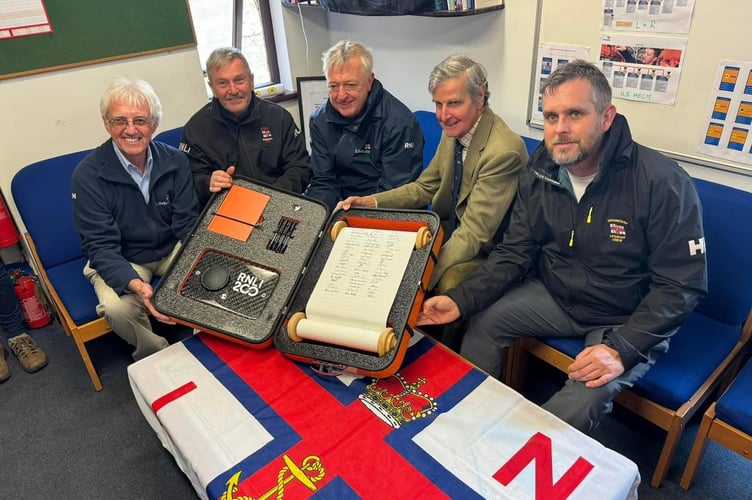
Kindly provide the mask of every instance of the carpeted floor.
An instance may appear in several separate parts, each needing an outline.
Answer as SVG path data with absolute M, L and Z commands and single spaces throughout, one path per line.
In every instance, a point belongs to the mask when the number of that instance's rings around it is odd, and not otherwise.
M 115 335 L 108 335 L 89 343 L 91 355 L 104 384 L 103 392 L 95 392 L 71 338 L 66 337 L 57 324 L 31 332 L 50 357 L 49 367 L 33 375 L 22 371 L 15 358 L 8 359 L 14 374 L 0 388 L 0 498 L 36 498 L 181 499 L 196 498 L 192 487 L 146 422 L 135 404 L 125 369 L 131 361 L 130 348 Z M 689 500 L 724 499 L 743 500 L 752 498 L 752 462 L 711 442 L 694 484 L 687 493 L 678 485 L 700 418 L 693 419 L 685 431 L 666 481 L 660 489 L 653 489 L 648 483 L 664 437 L 663 431 L 624 411 L 617 411 L 595 432 L 594 437 L 637 463 L 644 479 L 639 491 L 641 499 L 679 498 Z M 534 401 L 541 401 L 557 386 L 559 374 L 546 366 L 530 364 L 534 376 L 525 392 Z M 187 334 L 183 331 L 166 334 L 173 341 Z

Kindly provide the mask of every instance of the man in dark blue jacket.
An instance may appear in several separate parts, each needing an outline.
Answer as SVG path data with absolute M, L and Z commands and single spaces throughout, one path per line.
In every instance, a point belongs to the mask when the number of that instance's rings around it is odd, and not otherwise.
M 382 84 L 374 78 L 372 54 L 368 48 L 356 42 L 340 41 L 323 54 L 323 67 L 327 80 L 329 98 L 326 104 L 318 108 L 310 117 L 312 179 L 307 196 L 321 200 L 332 210 L 339 201 L 351 196 L 362 196 L 382 192 L 412 181 L 417 178 L 422 169 L 422 154 L 424 142 L 417 120 L 407 107 L 383 88 Z
M 111 138 L 82 160 L 74 172 L 72 182 L 74 222 L 82 240 L 82 248 L 88 259 L 83 272 L 91 282 L 99 299 L 97 312 L 106 318 L 113 331 L 135 347 L 133 358 L 138 360 L 167 346 L 167 341 L 153 332 L 146 311 L 167 324 L 174 321 L 155 310 L 151 303 L 153 290 L 150 284 L 153 276 L 162 276 L 198 217 L 198 204 L 188 160 L 184 154 L 170 146 L 150 140 L 162 117 L 162 106 L 152 87 L 146 81 L 117 78 L 108 88 L 99 103 L 104 126 Z
M 625 118 L 611 105 L 611 90 L 605 76 L 592 64 L 576 60 L 555 70 L 542 86 L 545 142 L 534 154 L 520 183 L 508 230 L 483 265 L 459 286 L 425 302 L 417 324 L 440 324 L 463 317 L 469 319 L 460 354 L 496 377 L 501 374 L 503 350 L 519 337 L 582 337 L 586 347 L 568 368 L 569 380 L 543 407 L 584 432 L 592 431 L 611 409 L 614 396 L 644 375 L 708 289 L 701 205 L 690 177 L 676 162 L 633 141 Z

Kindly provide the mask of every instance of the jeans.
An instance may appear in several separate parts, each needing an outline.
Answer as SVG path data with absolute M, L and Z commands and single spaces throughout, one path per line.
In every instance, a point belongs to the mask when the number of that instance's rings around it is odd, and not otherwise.
M 0 265 L 0 325 L 9 339 L 25 332 L 25 328 L 24 321 L 14 289 L 6 268 L 1 262 Z

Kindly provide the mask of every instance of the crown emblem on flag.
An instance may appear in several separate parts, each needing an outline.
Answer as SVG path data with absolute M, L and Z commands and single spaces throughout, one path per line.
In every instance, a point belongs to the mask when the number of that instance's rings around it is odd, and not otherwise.
M 434 398 L 418 390 L 427 380 L 421 377 L 410 383 L 398 373 L 393 376 L 382 379 L 374 379 L 359 396 L 362 403 L 377 416 L 393 428 L 398 428 L 402 425 L 431 414 L 437 407 Z

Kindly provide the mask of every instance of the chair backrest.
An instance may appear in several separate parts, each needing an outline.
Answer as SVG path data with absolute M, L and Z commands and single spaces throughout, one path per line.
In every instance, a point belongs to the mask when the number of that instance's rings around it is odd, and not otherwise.
M 42 265 L 47 268 L 79 258 L 83 255 L 80 245 L 80 239 L 74 225 L 72 216 L 71 183 L 73 171 L 78 164 L 91 150 L 86 150 L 40 161 L 24 167 L 14 177 L 11 184 L 11 189 L 14 201 L 26 228 L 34 240 Z
M 705 315 L 720 322 L 732 325 L 741 325 L 745 321 L 752 306 L 752 287 L 749 280 L 752 275 L 752 233 L 752 193 L 736 189 L 723 185 L 699 179 L 694 179 L 703 209 L 703 219 L 708 267 L 708 295 L 698 306 L 695 312 Z
M 532 156 L 533 153 L 537 148 L 541 142 L 539 139 L 537 139 L 525 136 L 521 136 L 527 148 L 528 156 Z
M 434 112 L 419 110 L 413 113 L 418 122 L 424 137 L 423 160 L 423 168 L 426 168 L 435 154 L 442 135 L 442 129 L 438 122 Z
M 182 138 L 183 132 L 183 126 L 175 128 L 166 130 L 154 136 L 153 140 L 161 142 L 172 146 L 178 149 Z

